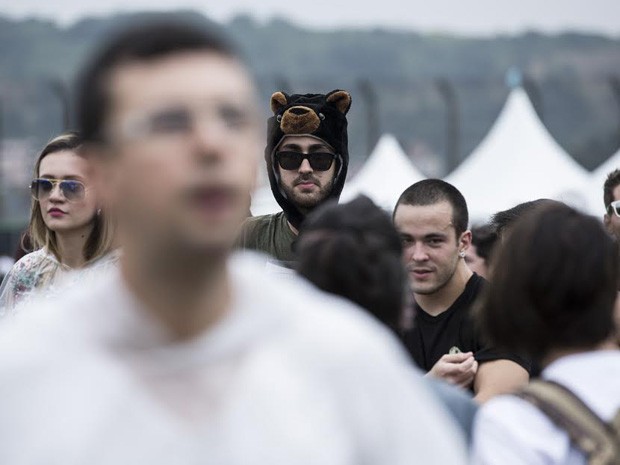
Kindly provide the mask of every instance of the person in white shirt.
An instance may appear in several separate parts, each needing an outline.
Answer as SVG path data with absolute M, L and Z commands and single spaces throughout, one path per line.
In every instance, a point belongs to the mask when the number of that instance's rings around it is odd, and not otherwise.
M 526 353 L 543 367 L 541 379 L 558 383 L 572 392 L 603 422 L 610 423 L 620 409 L 620 352 L 614 338 L 614 317 L 619 271 L 618 248 L 599 221 L 562 204 L 555 204 L 536 209 L 519 220 L 505 237 L 495 262 L 493 279 L 487 297 L 480 305 L 478 315 L 482 329 L 493 341 L 509 349 Z M 503 396 L 492 400 L 483 406 L 474 423 L 473 463 L 477 465 L 580 465 L 588 463 L 585 452 L 572 442 L 566 429 L 556 423 L 533 403 L 518 396 Z
M 167 19 L 127 30 L 104 47 L 82 74 L 77 103 L 78 120 L 90 157 L 96 161 L 96 178 L 118 227 L 118 240 L 123 250 L 118 270 L 111 270 L 89 285 L 73 289 L 17 315 L 11 325 L 0 327 L 0 463 L 7 464 L 346 464 L 465 464 L 464 442 L 459 432 L 416 377 L 392 335 L 352 305 L 311 288 L 294 277 L 284 280 L 265 274 L 263 264 L 252 257 L 231 256 L 236 234 L 245 216 L 261 140 L 255 89 L 249 73 L 225 38 L 212 30 Z

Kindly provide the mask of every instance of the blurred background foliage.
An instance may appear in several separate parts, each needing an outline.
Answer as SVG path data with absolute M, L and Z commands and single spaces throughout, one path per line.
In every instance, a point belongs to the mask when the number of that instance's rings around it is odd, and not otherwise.
M 260 23 L 243 14 L 220 26 L 232 34 L 246 55 L 258 79 L 266 116 L 269 97 L 274 90 L 293 92 L 324 92 L 337 88 L 350 90 L 354 101 L 350 116 L 350 138 L 353 168 L 361 164 L 381 132 L 393 133 L 413 160 L 429 175 L 442 176 L 469 154 L 482 139 L 496 118 L 509 91 L 505 83 L 506 71 L 515 66 L 524 74 L 526 87 L 544 123 L 559 143 L 588 170 L 596 167 L 620 147 L 620 105 L 618 80 L 620 76 L 620 39 L 572 33 L 545 35 L 533 32 L 520 35 L 473 38 L 444 35 L 424 35 L 413 32 L 376 29 L 310 30 L 280 19 Z M 63 129 L 63 88 L 70 92 L 78 68 L 97 42 L 121 24 L 154 14 L 145 13 L 82 20 L 65 28 L 44 20 L 16 20 L 0 17 L 0 98 L 1 134 L 3 138 L 30 138 L 36 148 Z M 197 13 L 186 11 L 178 15 L 197 21 L 210 21 Z M 453 117 L 452 140 L 447 136 L 448 117 Z M 451 106 L 447 106 L 442 84 L 452 95 Z

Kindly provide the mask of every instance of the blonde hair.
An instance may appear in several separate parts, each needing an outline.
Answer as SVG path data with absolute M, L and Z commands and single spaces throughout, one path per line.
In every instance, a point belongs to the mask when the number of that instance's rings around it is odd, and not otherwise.
M 98 211 L 93 220 L 94 224 L 91 232 L 84 245 L 83 254 L 86 264 L 93 262 L 112 251 L 113 237 L 111 224 L 104 212 Z M 50 252 L 60 261 L 61 259 L 58 248 L 55 232 L 49 229 L 45 223 L 41 211 L 39 201 L 32 197 L 30 220 L 28 232 L 34 249 L 46 248 Z M 38 178 L 41 162 L 47 155 L 61 151 L 69 150 L 74 151 L 77 155 L 82 156 L 80 149 L 83 143 L 82 138 L 76 132 L 68 132 L 52 139 L 43 149 L 39 155 L 34 167 L 34 178 Z

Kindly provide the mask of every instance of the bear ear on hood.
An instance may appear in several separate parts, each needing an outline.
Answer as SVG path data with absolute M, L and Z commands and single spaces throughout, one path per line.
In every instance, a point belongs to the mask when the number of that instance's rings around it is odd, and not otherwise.
M 278 91 L 273 93 L 271 97 L 270 106 L 273 113 L 277 114 L 280 109 L 284 107 L 288 104 L 288 96 L 284 92 Z
M 350 95 L 347 91 L 341 90 L 335 90 L 327 94 L 326 99 L 327 103 L 331 104 L 340 112 L 345 115 L 347 114 L 351 106 L 352 100 Z

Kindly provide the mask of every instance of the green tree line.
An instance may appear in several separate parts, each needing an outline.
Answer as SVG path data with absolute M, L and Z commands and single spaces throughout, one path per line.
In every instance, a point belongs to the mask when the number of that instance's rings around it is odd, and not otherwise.
M 620 147 L 620 40 L 604 36 L 569 33 L 550 35 L 531 32 L 518 35 L 476 38 L 380 29 L 345 29 L 322 31 L 300 27 L 279 18 L 263 24 L 244 14 L 220 26 L 232 35 L 246 56 L 258 80 L 266 115 L 269 95 L 276 90 L 295 92 L 324 92 L 337 88 L 350 90 L 354 101 L 350 116 L 350 141 L 354 165 L 362 162 L 379 133 L 392 132 L 414 158 L 425 155 L 438 160 L 437 174 L 441 175 L 475 148 L 493 123 L 509 91 L 505 83 L 506 72 L 515 66 L 526 76 L 526 86 L 545 124 L 559 143 L 588 170 L 595 167 Z M 80 65 L 92 53 L 94 45 L 121 24 L 154 15 L 145 13 L 83 20 L 65 27 L 39 19 L 15 20 L 0 16 L 0 136 L 8 138 L 32 137 L 40 144 L 64 128 L 60 84 L 70 91 Z M 178 14 L 193 21 L 210 22 L 203 15 L 186 11 Z M 440 83 L 448 86 L 454 98 L 450 108 L 440 90 Z M 448 117 L 457 122 L 456 130 L 447 131 Z

